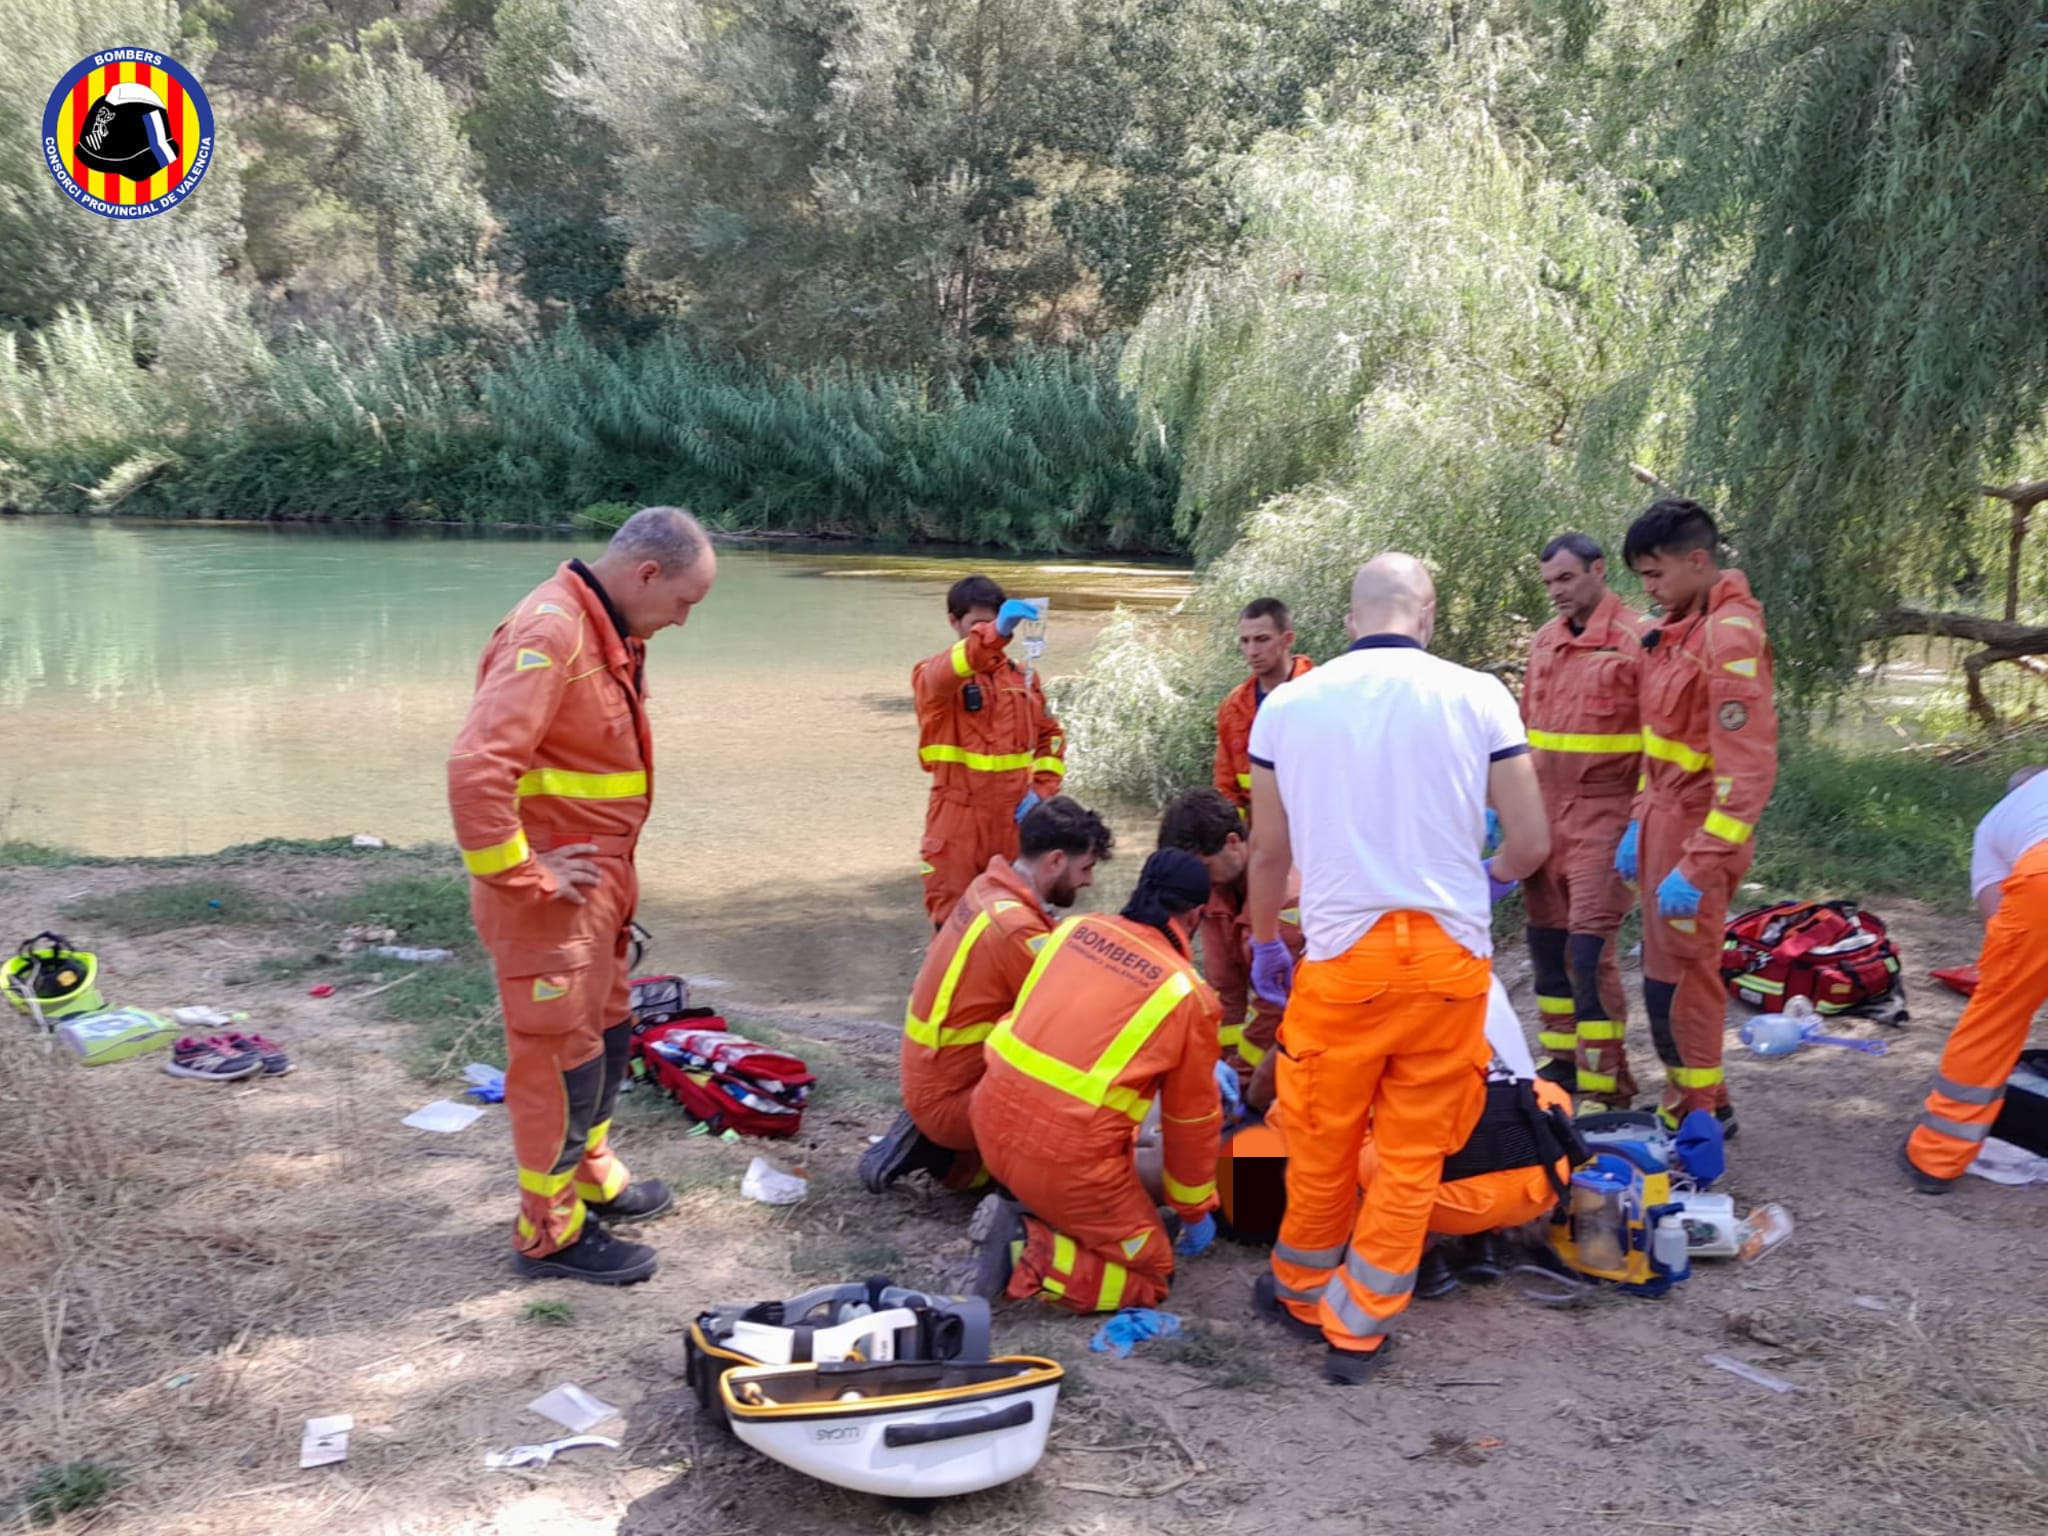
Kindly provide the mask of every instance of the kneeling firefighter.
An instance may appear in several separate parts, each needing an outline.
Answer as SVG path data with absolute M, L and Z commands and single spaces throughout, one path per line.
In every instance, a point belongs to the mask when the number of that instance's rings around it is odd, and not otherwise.
M 1121 915 L 1071 918 L 1050 937 L 1021 989 L 1013 1013 L 999 1022 L 987 1041 L 987 1069 L 971 1106 L 974 1135 L 988 1169 L 1007 1193 L 989 1196 L 976 1220 L 983 1253 L 975 1287 L 982 1295 L 1038 1296 L 1085 1313 L 1156 1305 L 1168 1294 L 1176 1245 L 1134 1165 L 1139 1129 L 1158 1098 L 1166 1203 L 1183 1224 L 1178 1251 L 1197 1254 L 1213 1239 L 1221 1113 L 1217 1080 L 1219 1001 L 1192 966 L 1187 930 L 1211 893 L 1208 873 L 1195 855 L 1169 848 L 1151 854 Z

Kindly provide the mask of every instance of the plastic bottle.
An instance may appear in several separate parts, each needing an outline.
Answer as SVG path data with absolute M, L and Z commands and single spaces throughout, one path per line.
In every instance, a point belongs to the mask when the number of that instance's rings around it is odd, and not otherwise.
M 1652 1243 L 1652 1257 L 1655 1264 L 1674 1279 L 1688 1278 L 1690 1269 L 1689 1242 L 1685 1226 L 1679 1214 L 1671 1213 L 1660 1218 L 1655 1225 Z
M 373 946 L 372 952 L 377 955 L 397 960 L 416 963 L 438 963 L 454 959 L 454 951 L 443 948 L 426 948 L 391 945 Z
M 1759 1014 L 1743 1023 L 1739 1031 L 1739 1039 L 1754 1054 L 1765 1057 L 1788 1056 L 1798 1050 L 1803 1040 L 1804 1020 L 1788 1012 L 1779 1014 Z
M 1624 1266 L 1627 1250 L 1626 1182 L 1601 1170 L 1584 1167 L 1573 1174 L 1571 1184 L 1574 1234 L 1582 1267 L 1589 1270 L 1619 1271 Z
M 1783 1243 L 1794 1233 L 1795 1225 L 1791 1212 L 1781 1204 L 1773 1202 L 1756 1208 L 1743 1221 L 1738 1230 L 1739 1243 L 1738 1256 L 1745 1261 L 1754 1260 Z

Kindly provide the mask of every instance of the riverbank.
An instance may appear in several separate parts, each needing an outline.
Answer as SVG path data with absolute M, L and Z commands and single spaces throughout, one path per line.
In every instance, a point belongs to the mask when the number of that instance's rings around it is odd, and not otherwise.
M 708 1301 L 790 1294 L 825 1280 L 884 1271 L 933 1288 L 957 1286 L 969 1259 L 965 1203 L 920 1186 L 869 1198 L 854 1177 L 859 1151 L 895 1112 L 892 1027 L 712 993 L 733 1024 L 805 1055 L 822 1082 L 797 1142 L 730 1146 L 696 1135 L 666 1100 L 629 1093 L 617 1116 L 622 1155 L 680 1190 L 680 1211 L 648 1231 L 666 1265 L 651 1284 L 617 1293 L 518 1283 L 503 1259 L 514 1181 L 501 1110 L 449 1138 L 402 1128 L 405 1113 L 458 1090 L 462 1063 L 494 1056 L 498 1028 L 455 880 L 435 853 L 269 845 L 202 860 L 6 863 L 0 897 L 24 928 L 56 926 L 101 952 L 109 999 L 160 1009 L 197 1002 L 239 1011 L 293 1051 L 292 1075 L 228 1086 L 175 1082 L 150 1058 L 87 1070 L 16 1037 L 7 1113 L 28 1156 L 0 1160 L 0 1464 L 18 1472 L 88 1461 L 119 1475 L 107 1501 L 52 1528 L 101 1536 L 544 1536 L 649 1536 L 687 1526 L 752 1536 L 895 1532 L 903 1515 L 760 1462 L 693 1415 L 682 1384 L 682 1324 Z M 2004 1533 L 2048 1519 L 2048 1480 L 2023 1427 L 2048 1382 L 2023 1339 L 2048 1322 L 2048 1293 L 2033 1252 L 2040 1194 L 1973 1181 L 1943 1202 L 1903 1194 L 1890 1159 L 1960 1003 L 1924 981 L 1927 969 L 1971 958 L 1974 923 L 1891 897 L 1881 905 L 1906 956 L 1915 1018 L 1883 1058 L 1818 1051 L 1776 1063 L 1733 1053 L 1729 1078 L 1744 1119 L 1729 1182 L 1741 1205 L 1782 1200 L 1800 1223 L 1793 1242 L 1751 1267 L 1705 1266 L 1671 1298 L 1546 1311 L 1506 1283 L 1414 1307 L 1402 1321 L 1403 1356 L 1355 1402 L 1313 1385 L 1314 1354 L 1252 1321 L 1244 1300 L 1260 1254 L 1226 1247 L 1187 1265 L 1172 1302 L 1190 1337 L 1119 1362 L 1087 1353 L 1088 1321 L 1012 1304 L 998 1313 L 998 1347 L 1058 1357 L 1071 1369 L 1047 1462 L 1026 1482 L 933 1510 L 931 1532 L 1446 1533 L 1504 1521 L 1533 1536 L 1672 1529 L 1700 1533 Z M 624 1409 L 623 1446 L 519 1476 L 484 1471 L 482 1452 L 542 1435 L 523 1403 L 567 1380 Z M 346 926 L 367 920 L 459 951 L 455 964 L 408 969 L 338 953 Z M 740 1199 L 739 1177 L 756 1152 L 802 1167 L 812 1182 L 805 1204 L 775 1211 Z M 329 1412 L 356 1417 L 349 1462 L 305 1473 L 295 1468 L 299 1422 Z M 1717 1351 L 1763 1366 L 1801 1389 L 1778 1398 L 1698 1363 Z M 1524 1012 L 1533 1006 L 1514 957 L 1503 958 Z

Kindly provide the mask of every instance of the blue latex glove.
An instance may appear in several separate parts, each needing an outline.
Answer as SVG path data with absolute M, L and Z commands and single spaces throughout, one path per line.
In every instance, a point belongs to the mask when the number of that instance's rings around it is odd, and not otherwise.
M 1488 881 L 1490 898 L 1496 905 L 1519 888 L 1519 881 L 1510 880 L 1504 881 L 1496 877 L 1493 872 L 1491 858 L 1482 863 Z
M 1633 883 L 1639 878 L 1639 855 L 1640 823 L 1632 820 L 1626 828 L 1616 853 L 1614 867 L 1624 880 Z
M 1276 1004 L 1285 1004 L 1290 992 L 1294 973 L 1293 959 L 1283 939 L 1253 943 L 1251 977 L 1253 989 L 1266 1001 Z
M 1713 1112 L 1696 1109 L 1686 1115 L 1679 1126 L 1675 1140 L 1675 1154 L 1680 1168 L 1692 1178 L 1700 1189 L 1709 1188 L 1725 1171 L 1724 1131 Z
M 1137 1344 L 1149 1338 L 1177 1336 L 1181 1331 L 1181 1319 L 1176 1315 L 1152 1309 L 1127 1309 L 1114 1315 L 1099 1328 L 1089 1343 L 1092 1352 L 1113 1352 L 1118 1358 L 1127 1358 Z
M 1030 812 L 1042 803 L 1042 797 L 1034 790 L 1029 790 L 1018 804 L 1014 814 L 1015 820 L 1020 824 Z
M 1181 1234 L 1175 1245 L 1175 1252 L 1181 1256 L 1190 1257 L 1203 1253 L 1213 1242 L 1216 1235 L 1216 1224 L 1213 1213 L 1206 1214 L 1198 1221 L 1184 1226 Z
M 1494 808 L 1488 807 L 1486 811 L 1486 825 L 1483 852 L 1489 858 L 1499 850 L 1502 840 L 1502 828 L 1498 813 Z
M 1245 1112 L 1238 1073 L 1229 1062 L 1219 1061 L 1215 1068 L 1215 1079 L 1218 1086 L 1221 1107 L 1226 1123 L 1234 1123 L 1243 1118 Z
M 1656 894 L 1659 914 L 1668 918 L 1692 917 L 1698 913 L 1703 893 L 1682 875 L 1675 867 L 1658 886 Z
M 1011 599 L 1004 602 L 998 612 L 995 623 L 997 632 L 1006 639 L 1012 636 L 1019 625 L 1024 622 L 1037 620 L 1041 615 L 1037 605 L 1023 600 Z

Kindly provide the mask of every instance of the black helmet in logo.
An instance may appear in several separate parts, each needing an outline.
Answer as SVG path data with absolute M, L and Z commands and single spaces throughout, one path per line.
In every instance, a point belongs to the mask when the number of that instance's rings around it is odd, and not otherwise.
M 150 87 L 134 83 L 120 83 L 95 100 L 85 116 L 75 149 L 78 160 L 94 169 L 142 182 L 178 162 L 180 151 L 169 124 L 162 100 Z

